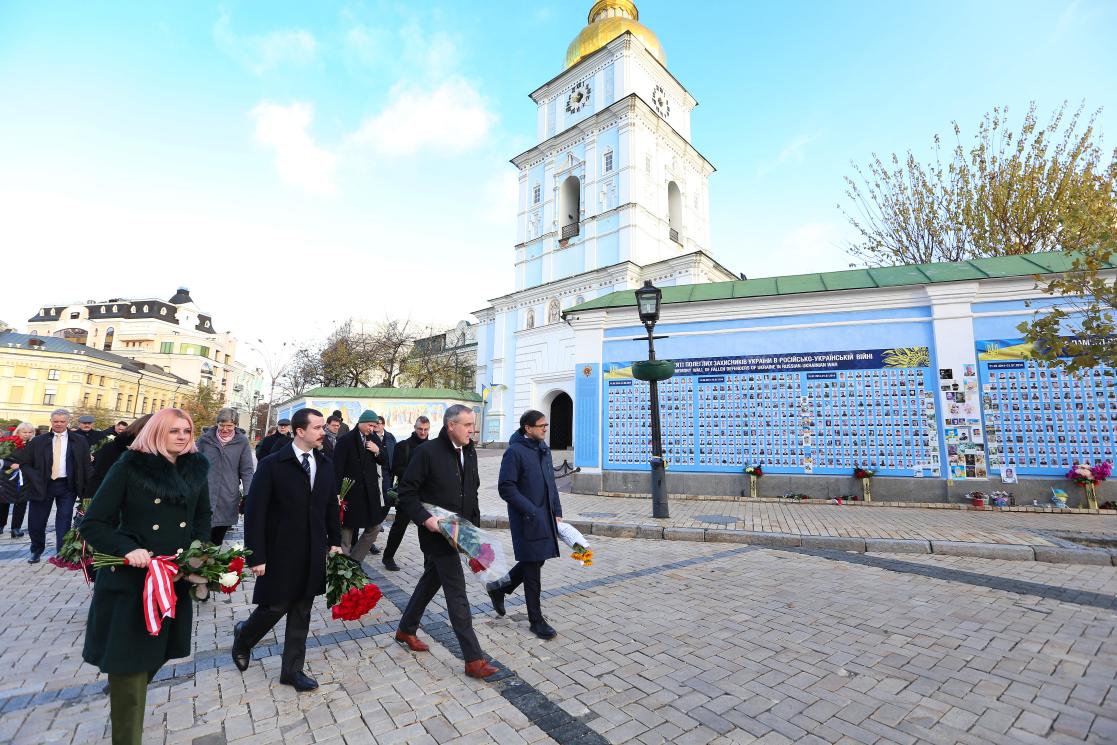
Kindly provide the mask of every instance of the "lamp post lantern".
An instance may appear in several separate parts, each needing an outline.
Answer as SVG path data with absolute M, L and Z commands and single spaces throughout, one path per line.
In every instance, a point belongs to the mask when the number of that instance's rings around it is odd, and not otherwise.
M 654 345 L 654 327 L 659 318 L 662 293 L 660 289 L 653 286 L 650 280 L 645 280 L 644 286 L 635 291 L 639 316 L 647 331 L 648 345 L 648 361 L 633 364 L 633 373 L 636 378 L 649 382 L 651 418 L 651 438 L 652 456 L 650 460 L 653 518 L 669 518 L 669 510 L 665 479 L 665 463 L 663 455 L 658 388 L 658 381 L 669 379 L 674 371 L 674 364 L 669 361 L 657 361 Z

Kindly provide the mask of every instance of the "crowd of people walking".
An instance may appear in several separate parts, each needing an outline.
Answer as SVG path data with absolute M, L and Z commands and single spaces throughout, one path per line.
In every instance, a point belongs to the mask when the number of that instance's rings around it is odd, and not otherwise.
M 180 591 L 174 613 L 154 636 L 145 630 L 141 594 L 151 557 L 173 555 L 196 540 L 220 545 L 244 516 L 244 541 L 254 579 L 252 614 L 235 625 L 231 656 L 238 670 L 249 668 L 252 648 L 283 618 L 286 626 L 279 681 L 300 691 L 314 690 L 318 683 L 304 668 L 311 610 L 316 597 L 325 593 L 327 555 L 341 552 L 358 561 L 380 552 L 375 542 L 394 506 L 396 512 L 381 560 L 386 571 L 400 570 L 395 558 L 410 523 L 416 524 L 424 569 L 398 624 L 395 639 L 416 653 L 430 650 L 417 633 L 428 604 L 441 588 L 469 677 L 484 678 L 498 672 L 485 658 L 474 630 L 461 560 L 424 504 L 440 507 L 480 525 L 479 475 L 475 445 L 475 414 L 468 406 L 454 405 L 446 409 L 441 430 L 432 439 L 430 419 L 419 416 L 409 437 L 398 443 L 376 412 L 364 410 L 351 430 L 338 410 L 327 417 L 313 409 L 302 409 L 283 420 L 253 450 L 232 409 L 220 409 L 212 425 L 197 433 L 190 414 L 173 407 L 98 431 L 87 416 L 70 429 L 71 413 L 61 408 L 51 414 L 49 431 L 35 436 L 35 427 L 23 422 L 13 430 L 23 443 L 0 465 L 20 478 L 4 485 L 0 532 L 11 516 L 11 537 L 20 539 L 26 509 L 32 564 L 38 564 L 47 547 L 46 527 L 54 511 L 56 553 L 70 528 L 76 501 L 92 497 L 79 529 L 92 550 L 125 558 L 127 566 L 96 573 L 82 657 L 108 675 L 113 743 L 140 743 L 148 683 L 167 661 L 191 654 L 192 610 L 189 592 Z M 545 640 L 557 635 L 541 614 L 541 571 L 545 560 L 558 556 L 558 528 L 562 513 L 542 412 L 527 411 L 503 456 L 497 490 L 507 505 L 516 564 L 506 577 L 486 587 L 496 614 L 505 616 L 505 597 L 523 585 L 531 632 Z M 340 512 L 338 496 L 344 481 L 352 481 Z

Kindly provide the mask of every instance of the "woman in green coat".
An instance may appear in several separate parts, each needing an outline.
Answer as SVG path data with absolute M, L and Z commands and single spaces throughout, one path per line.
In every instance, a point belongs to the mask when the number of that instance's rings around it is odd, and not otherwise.
M 142 604 L 143 586 L 151 556 L 173 555 L 195 540 L 209 540 L 211 512 L 207 480 L 208 462 L 195 448 L 193 422 L 186 412 L 174 408 L 158 411 L 140 432 L 130 447 L 110 469 L 91 503 L 81 526 L 82 535 L 94 551 L 126 558 L 128 565 L 97 572 L 88 618 L 82 659 L 108 674 L 113 745 L 141 743 L 147 685 L 165 661 L 191 654 L 192 605 L 186 581 L 175 582 L 177 598 L 174 618 L 164 618 L 159 635 L 150 636 L 145 625 Z

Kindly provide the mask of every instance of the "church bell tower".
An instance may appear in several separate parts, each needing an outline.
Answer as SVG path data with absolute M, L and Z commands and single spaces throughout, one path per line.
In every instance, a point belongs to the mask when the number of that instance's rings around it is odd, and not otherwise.
M 564 70 L 530 95 L 537 106 L 537 145 L 511 160 L 519 170 L 518 240 L 515 248 L 516 290 L 522 290 L 627 261 L 642 266 L 709 248 L 708 179 L 714 168 L 690 143 L 690 115 L 697 103 L 666 66 L 666 54 L 657 36 L 640 22 L 638 9 L 632 0 L 599 0 L 591 7 L 585 26 L 567 48 Z

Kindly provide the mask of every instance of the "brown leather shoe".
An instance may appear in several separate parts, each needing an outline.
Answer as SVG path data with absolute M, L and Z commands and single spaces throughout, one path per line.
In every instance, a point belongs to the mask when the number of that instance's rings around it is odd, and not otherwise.
M 498 672 L 497 668 L 489 664 L 483 659 L 479 659 L 465 663 L 465 672 L 467 676 L 478 678 L 485 678 Z
M 395 633 L 395 640 L 408 646 L 412 651 L 419 652 L 424 652 L 429 651 L 429 645 L 418 639 L 417 636 L 398 631 Z

